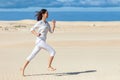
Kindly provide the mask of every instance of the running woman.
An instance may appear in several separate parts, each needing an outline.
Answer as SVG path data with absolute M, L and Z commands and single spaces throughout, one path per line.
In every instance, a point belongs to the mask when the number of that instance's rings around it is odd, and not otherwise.
M 50 56 L 48 66 L 48 70 L 53 71 L 57 70 L 51 66 L 53 60 L 55 55 L 55 51 L 51 46 L 46 43 L 47 34 L 48 32 L 53 33 L 55 28 L 56 21 L 54 19 L 52 22 L 52 29 L 49 24 L 46 20 L 48 17 L 48 11 L 45 9 L 41 9 L 41 11 L 40 11 L 36 14 L 37 20 L 38 21 L 31 29 L 32 34 L 33 34 L 37 37 L 36 41 L 36 45 L 32 52 L 26 59 L 26 61 L 21 69 L 23 77 L 24 75 L 25 77 L 24 72 L 27 66 L 30 62 L 36 55 L 37 53 L 38 55 L 38 52 L 42 49 L 43 49 L 49 52 L 50 54 Z M 35 30 L 38 29 L 38 31 Z

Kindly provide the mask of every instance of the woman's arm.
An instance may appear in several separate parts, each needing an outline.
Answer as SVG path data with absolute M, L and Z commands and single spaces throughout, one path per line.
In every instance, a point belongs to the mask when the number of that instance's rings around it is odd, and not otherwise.
M 56 26 L 56 21 L 54 20 L 52 20 L 52 29 L 53 33 Z
M 38 37 L 42 34 L 38 33 L 34 30 L 30 31 L 33 32 L 31 33 Z
M 35 30 L 39 28 L 41 24 L 41 22 L 37 22 L 30 30 L 32 33 L 33 34 L 38 37 L 42 34 L 36 32 Z

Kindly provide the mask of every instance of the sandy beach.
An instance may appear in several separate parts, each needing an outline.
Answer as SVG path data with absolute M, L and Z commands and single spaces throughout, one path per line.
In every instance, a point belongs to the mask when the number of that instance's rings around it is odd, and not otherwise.
M 47 71 L 48 58 L 49 56 L 48 52 L 41 50 L 37 56 L 33 59 L 27 68 L 25 72 L 26 77 L 23 77 L 20 72 L 20 68 L 23 64 L 24 63 L 26 58 L 31 52 L 35 45 L 35 42 L 36 38 L 32 33 L 31 35 L 30 28 L 37 22 L 33 20 L 22 20 L 20 21 L 0 21 L 0 80 L 120 80 L 120 22 L 89 22 L 66 22 L 58 21 L 56 25 L 56 29 L 53 35 L 49 33 L 47 39 L 47 43 L 53 47 L 56 51 L 57 52 L 53 63 L 53 66 L 57 68 L 57 70 L 53 72 Z

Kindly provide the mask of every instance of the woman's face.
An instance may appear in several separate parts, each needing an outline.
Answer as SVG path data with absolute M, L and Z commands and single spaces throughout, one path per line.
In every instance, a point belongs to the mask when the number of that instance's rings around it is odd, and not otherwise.
M 43 14 L 43 16 L 44 18 L 48 18 L 48 13 L 47 10 L 45 14 Z

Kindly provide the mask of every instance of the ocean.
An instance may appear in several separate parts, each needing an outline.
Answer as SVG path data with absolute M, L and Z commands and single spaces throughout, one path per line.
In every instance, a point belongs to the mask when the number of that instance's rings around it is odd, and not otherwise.
M 86 12 L 88 11 L 82 12 L 74 12 L 70 11 L 72 12 L 49 12 L 49 16 L 48 21 L 52 21 L 50 20 L 54 19 L 58 21 L 120 21 L 120 14 L 119 10 L 118 12 Z M 35 12 L 17 12 L 9 11 L 7 12 L 0 12 L 0 20 L 11 21 L 18 20 L 31 19 L 35 20 L 36 19 L 35 14 Z

